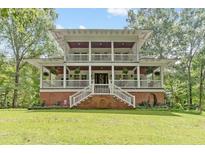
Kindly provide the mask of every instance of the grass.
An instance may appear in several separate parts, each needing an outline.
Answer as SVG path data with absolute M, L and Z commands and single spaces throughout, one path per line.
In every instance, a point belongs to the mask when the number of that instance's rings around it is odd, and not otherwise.
M 2 110 L 0 112 L 0 144 L 205 144 L 205 114 L 200 115 L 185 113 L 180 113 L 168 111 L 135 110 L 72 110 L 68 109 L 46 110 L 26 110 L 22 109 L 10 110 Z

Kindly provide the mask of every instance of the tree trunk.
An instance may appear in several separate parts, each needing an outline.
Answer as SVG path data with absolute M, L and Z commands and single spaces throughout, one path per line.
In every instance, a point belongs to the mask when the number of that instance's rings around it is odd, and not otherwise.
M 188 68 L 188 93 L 189 97 L 188 102 L 191 109 L 192 103 L 192 87 L 191 74 L 191 65 L 189 65 Z
M 199 95 L 199 109 L 201 113 L 202 110 L 202 103 L 203 89 L 203 64 L 201 64 L 200 69 L 200 82 Z
M 20 62 L 18 61 L 16 61 L 16 65 L 15 76 L 15 86 L 13 96 L 12 106 L 13 108 L 17 107 L 18 103 L 17 105 L 18 92 L 19 80 L 19 75 L 20 67 L 19 69 Z

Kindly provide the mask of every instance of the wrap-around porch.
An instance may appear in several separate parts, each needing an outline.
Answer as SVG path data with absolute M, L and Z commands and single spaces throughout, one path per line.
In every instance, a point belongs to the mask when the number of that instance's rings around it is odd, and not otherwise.
M 92 84 L 99 85 L 108 85 L 113 83 L 117 86 L 123 88 L 129 89 L 142 88 L 163 88 L 163 68 L 159 66 L 102 66 L 69 66 L 63 65 L 65 66 L 43 66 L 42 69 L 40 79 L 40 88 L 43 89 L 81 89 L 86 87 Z

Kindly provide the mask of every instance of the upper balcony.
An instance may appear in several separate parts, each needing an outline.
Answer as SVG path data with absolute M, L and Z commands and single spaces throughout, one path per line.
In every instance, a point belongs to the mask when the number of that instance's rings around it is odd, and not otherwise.
M 112 42 L 114 41 L 106 42 L 102 42 L 104 41 L 98 42 L 94 42 L 88 41 L 90 42 L 68 42 L 69 48 L 70 49 L 66 52 L 65 59 L 68 62 L 77 62 L 75 63 L 82 62 L 92 62 L 96 63 L 101 62 L 120 62 L 118 63 L 125 62 L 137 62 L 138 60 L 138 52 L 137 43 L 135 42 Z
M 91 56 L 88 55 L 90 54 L 71 54 L 67 55 L 66 59 L 68 63 L 69 62 L 113 62 L 111 61 L 123 63 L 124 62 L 137 62 L 137 54 L 125 54 L 121 53 L 123 54 L 112 54 L 114 55 L 110 54 L 91 54 Z M 90 60 L 89 58 L 90 56 Z

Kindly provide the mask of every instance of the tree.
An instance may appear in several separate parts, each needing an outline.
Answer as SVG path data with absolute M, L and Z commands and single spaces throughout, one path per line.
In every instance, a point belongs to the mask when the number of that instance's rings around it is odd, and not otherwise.
M 0 54 L 0 88 L 2 88 L 3 89 L 5 94 L 4 97 L 4 105 L 2 106 L 6 107 L 8 105 L 7 103 L 9 100 L 6 101 L 7 96 L 8 96 L 10 91 L 14 88 L 14 86 L 11 81 L 12 80 L 13 72 L 12 59 L 8 59 L 7 57 L 2 54 Z
M 192 76 L 194 72 L 192 69 L 193 61 L 195 57 L 205 46 L 204 42 L 205 34 L 205 9 L 135 9 L 129 11 L 127 20 L 129 28 L 138 29 L 149 29 L 153 30 L 153 34 L 146 44 L 143 46 L 142 51 L 149 51 L 155 54 L 159 54 L 159 58 L 168 57 L 176 57 L 181 60 L 179 60 L 176 66 L 175 71 L 167 75 L 168 82 L 166 82 L 168 88 L 172 91 L 175 101 L 175 102 L 179 102 L 182 104 L 188 103 L 191 109 L 193 102 L 193 85 L 195 89 L 197 84 L 194 80 Z M 196 76 L 202 76 L 200 79 L 201 86 L 199 94 L 203 94 L 203 75 L 202 71 L 203 67 L 202 60 L 199 61 L 201 62 L 196 65 L 201 67 L 201 73 L 197 72 Z M 194 88 L 194 95 L 197 95 Z
M 178 18 L 178 14 L 176 10 L 174 9 L 133 9 L 128 12 L 128 16 L 127 20 L 128 24 L 128 27 L 134 29 L 149 29 L 153 31 L 152 35 L 148 41 L 147 41 L 143 47 L 143 50 L 150 54 L 159 55 L 160 58 L 166 57 L 172 55 L 172 56 L 175 54 L 176 50 L 176 44 L 178 43 L 176 40 L 176 32 L 177 34 L 176 25 L 176 21 Z
M 205 82 L 204 84 L 205 78 L 205 45 L 204 48 L 198 53 L 193 61 L 193 78 L 195 78 L 196 82 L 196 89 L 198 96 L 199 106 L 199 110 L 201 113 L 202 109 L 202 104 L 204 103 L 202 103 L 204 99 L 203 100 L 204 94 L 204 86 Z
M 7 53 L 13 57 L 14 57 L 15 65 L 14 81 L 15 85 L 13 93 L 13 97 L 12 106 L 15 107 L 17 106 L 17 102 L 19 87 L 20 70 L 24 67 L 25 63 L 23 60 L 26 58 L 38 57 L 43 54 L 55 51 L 54 45 L 51 41 L 48 34 L 50 29 L 54 27 L 54 22 L 57 16 L 54 9 L 9 9 L 3 10 L 5 9 L 0 9 L 0 39 L 7 48 Z
M 178 32 L 180 36 L 179 41 L 180 42 L 179 45 L 181 49 L 184 59 L 185 64 L 186 64 L 187 83 L 188 91 L 188 102 L 190 106 L 191 107 L 193 103 L 192 100 L 192 85 L 193 83 L 191 74 L 192 64 L 194 58 L 197 53 L 204 47 L 205 27 L 205 9 L 182 9 L 182 11 L 180 13 L 180 18 L 179 23 L 180 31 Z

